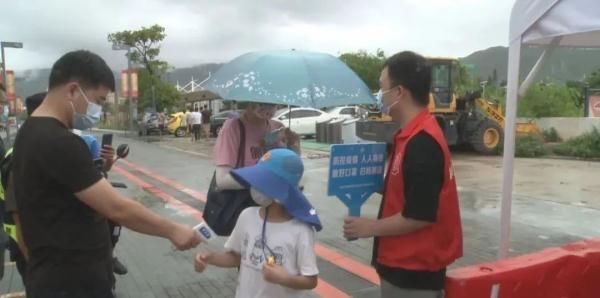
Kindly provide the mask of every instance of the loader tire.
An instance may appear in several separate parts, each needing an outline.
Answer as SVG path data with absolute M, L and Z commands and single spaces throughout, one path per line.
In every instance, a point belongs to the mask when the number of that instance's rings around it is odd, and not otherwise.
M 499 154 L 501 146 L 503 145 L 503 141 L 504 135 L 503 130 L 501 126 L 491 120 L 487 119 L 482 121 L 471 137 L 470 142 L 475 151 L 481 154 L 488 155 L 494 155 Z

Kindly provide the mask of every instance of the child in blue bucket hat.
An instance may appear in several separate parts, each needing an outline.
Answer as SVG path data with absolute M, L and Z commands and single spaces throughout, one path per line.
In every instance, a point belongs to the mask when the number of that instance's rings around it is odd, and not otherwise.
M 260 207 L 249 207 L 242 212 L 231 235 L 225 244 L 225 252 L 204 252 L 197 255 L 194 262 L 196 271 L 203 272 L 208 264 L 220 267 L 239 267 L 240 271 L 236 297 L 305 297 L 311 289 L 316 288 L 318 272 L 316 256 L 314 249 L 315 231 L 320 231 L 322 227 L 316 211 L 304 195 L 299 189 L 299 182 L 303 175 L 304 167 L 301 158 L 294 152 L 288 149 L 274 149 L 267 152 L 255 166 L 242 168 L 232 171 L 232 176 L 241 184 L 249 188 L 253 199 Z

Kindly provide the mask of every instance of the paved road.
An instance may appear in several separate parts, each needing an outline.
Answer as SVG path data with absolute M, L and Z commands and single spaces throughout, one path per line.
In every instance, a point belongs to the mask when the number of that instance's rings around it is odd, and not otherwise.
M 156 212 L 182 222 L 193 224 L 197 222 L 204 205 L 203 198 L 212 176 L 213 166 L 206 152 L 183 152 L 163 143 L 149 142 L 115 137 L 115 143 L 126 142 L 131 145 L 131 154 L 126 162 L 120 162 L 110 179 L 127 183 L 131 187 L 124 192 L 131 198 L 139 201 Z M 118 297 L 231 297 L 235 290 L 237 270 L 212 268 L 202 275 L 192 271 L 192 256 L 200 249 L 220 249 L 224 240 L 189 252 L 174 252 L 166 241 L 141 235 L 125 230 L 116 252 L 130 270 L 130 274 L 119 278 Z M 327 158 L 312 154 L 306 154 L 312 158 L 305 158 L 305 192 L 319 212 L 324 228 L 318 235 L 317 252 L 319 256 L 320 287 L 312 293 L 316 296 L 330 297 L 334 296 L 377 297 L 378 281 L 369 265 L 372 240 L 345 241 L 341 235 L 341 222 L 346 213 L 345 208 L 337 199 L 326 196 Z M 598 234 L 594 227 L 598 227 L 600 211 L 583 207 L 540 200 L 516 194 L 513 210 L 514 217 L 511 253 L 521 254 L 587 237 L 592 237 Z M 473 264 L 494 260 L 498 244 L 499 224 L 498 193 L 462 186 L 460 190 L 461 207 L 465 241 L 465 255 L 453 267 Z M 9 269 L 5 279 L 0 284 L 0 293 L 18 292 L 22 288 L 13 269 Z M 375 216 L 381 199 L 374 195 L 363 208 L 363 216 Z

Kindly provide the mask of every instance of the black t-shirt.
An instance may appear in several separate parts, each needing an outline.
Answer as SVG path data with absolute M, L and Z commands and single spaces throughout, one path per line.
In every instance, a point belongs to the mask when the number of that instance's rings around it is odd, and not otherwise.
M 432 136 L 424 132 L 420 132 L 411 139 L 406 145 L 402 167 L 403 173 L 405 203 L 403 213 L 404 217 L 422 221 L 435 222 L 437 217 L 439 198 L 444 179 L 444 157 L 442 149 Z M 446 269 L 433 272 L 408 270 L 400 268 L 392 268 L 376 263 L 376 257 L 379 239 L 375 238 L 373 257 L 373 262 L 381 278 L 394 285 L 403 288 L 427 290 L 440 290 L 444 288 Z
M 40 117 L 30 117 L 22 126 L 15 140 L 12 169 L 14 190 L 19 214 L 21 218 L 23 238 L 29 249 L 30 255 L 27 278 L 28 294 L 36 295 L 56 289 L 78 289 L 83 287 L 93 289 L 110 289 L 112 278 L 112 255 L 107 220 L 77 198 L 74 194 L 86 189 L 102 179 L 102 175 L 94 166 L 92 157 L 84 141 L 78 136 L 69 131 L 63 124 L 54 118 Z

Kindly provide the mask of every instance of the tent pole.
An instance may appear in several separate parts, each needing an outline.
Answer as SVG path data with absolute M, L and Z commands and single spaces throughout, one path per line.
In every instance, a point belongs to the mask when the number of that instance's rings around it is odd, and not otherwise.
M 555 38 L 547 45 L 546 45 L 544 50 L 533 67 L 532 68 L 527 76 L 524 80 L 519 89 L 518 93 L 518 97 L 521 98 L 525 96 L 527 91 L 537 78 L 539 73 L 560 42 L 562 38 L 561 36 Z
M 504 130 L 503 173 L 502 195 L 500 223 L 500 233 L 498 259 L 502 259 L 508 257 L 510 246 L 511 218 L 511 210 L 513 186 L 515 139 L 515 134 L 519 80 L 519 74 L 521 47 L 521 38 L 511 41 L 509 48 L 507 86 L 506 114 Z M 492 289 L 492 297 L 497 298 L 499 293 L 499 285 L 495 285 Z

